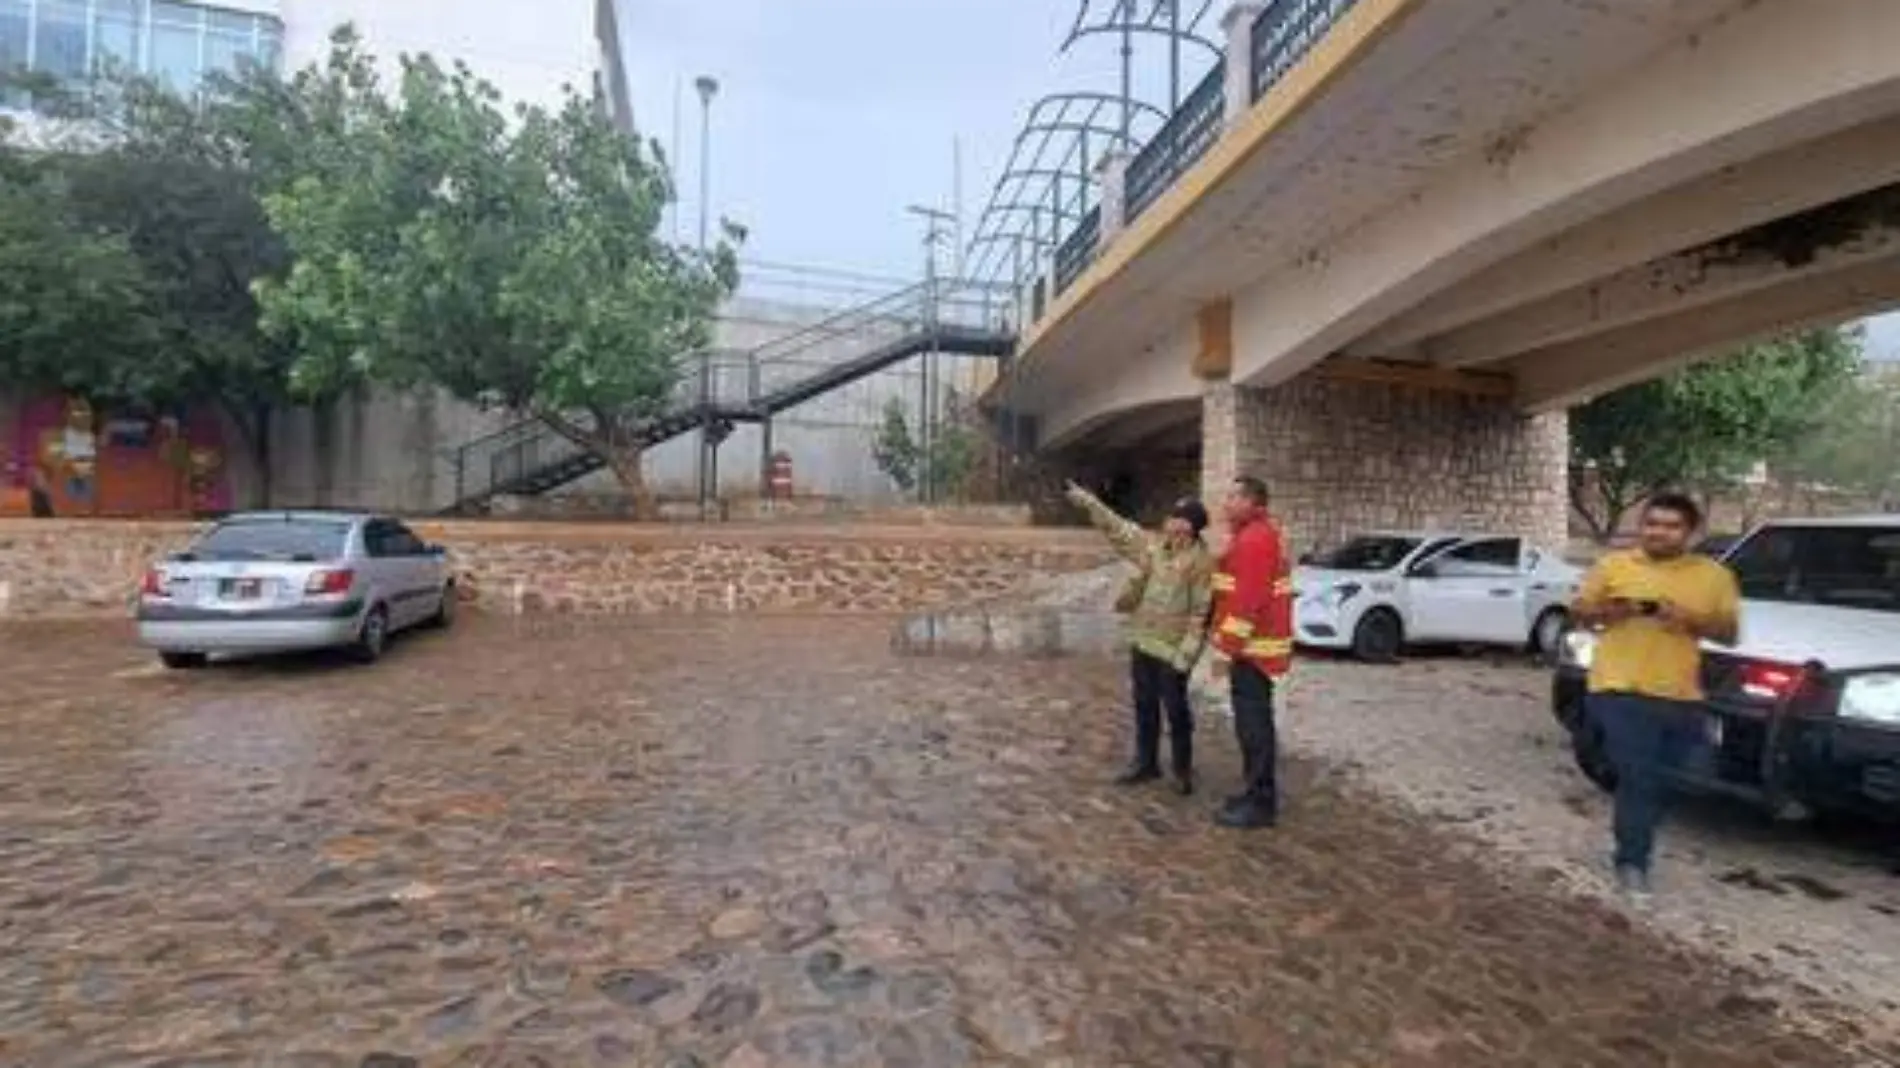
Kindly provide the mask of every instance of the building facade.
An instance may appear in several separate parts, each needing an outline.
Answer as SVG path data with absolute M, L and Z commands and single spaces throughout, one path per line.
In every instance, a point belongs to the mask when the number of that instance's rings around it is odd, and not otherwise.
M 388 73 L 395 72 L 401 54 L 426 52 L 445 60 L 461 60 L 497 86 L 507 100 L 543 104 L 558 103 L 565 87 L 597 96 L 618 115 L 628 115 L 615 0 L 550 0 L 532 5 L 505 0 L 217 0 L 208 4 L 183 0 L 0 0 L 0 69 L 34 71 L 70 84 L 116 69 L 152 75 L 180 90 L 192 90 L 211 72 L 233 73 L 252 61 L 274 69 L 296 69 L 324 58 L 333 31 L 352 23 Z M 16 98 L 5 102 L 15 108 L 27 102 Z

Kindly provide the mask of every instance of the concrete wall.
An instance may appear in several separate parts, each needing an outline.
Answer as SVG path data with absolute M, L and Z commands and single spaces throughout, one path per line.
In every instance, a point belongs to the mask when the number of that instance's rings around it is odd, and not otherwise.
M 455 449 L 513 422 L 505 413 L 481 411 L 435 390 L 406 395 L 379 390 L 339 402 L 325 414 L 304 410 L 280 415 L 273 436 L 273 504 L 350 506 L 420 513 L 444 509 L 456 499 Z M 871 442 L 888 400 L 903 402 L 915 432 L 922 391 L 922 360 L 912 360 L 781 414 L 775 424 L 773 445 L 792 454 L 798 493 L 885 504 L 901 496 L 872 460 Z M 741 297 L 728 303 L 715 330 L 715 348 L 733 354 L 718 361 L 721 395 L 740 396 L 748 376 L 743 354 L 835 315 L 835 311 Z M 645 464 L 650 483 L 662 496 L 695 497 L 698 482 L 699 436 L 695 431 L 651 450 Z M 758 493 L 762 440 L 758 426 L 742 426 L 718 451 L 720 493 L 739 497 Z M 771 362 L 766 384 L 781 383 L 859 354 L 870 341 L 866 331 L 852 329 Z M 970 381 L 981 359 L 939 355 L 938 379 L 944 386 Z M 250 465 L 233 456 L 233 487 L 237 501 L 256 502 L 261 480 Z M 556 493 L 592 495 L 615 492 L 613 477 L 602 471 L 561 488 Z M 466 487 L 478 486 L 487 472 L 468 470 Z
M 1309 375 L 1266 390 L 1221 383 L 1207 389 L 1203 412 L 1203 493 L 1217 500 L 1235 476 L 1252 473 L 1268 482 L 1275 512 L 1296 552 L 1332 544 L 1369 529 L 1435 529 L 1519 533 L 1548 546 L 1566 543 L 1568 431 L 1565 415 L 1523 416 L 1506 401 L 1396 386 L 1325 381 Z

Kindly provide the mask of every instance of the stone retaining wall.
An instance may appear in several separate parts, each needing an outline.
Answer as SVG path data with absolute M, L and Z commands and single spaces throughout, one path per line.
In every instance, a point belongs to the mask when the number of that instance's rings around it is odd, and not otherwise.
M 479 522 L 417 523 L 420 534 L 449 548 L 465 601 L 491 611 L 611 614 L 752 611 L 900 612 L 982 600 L 1008 593 L 1035 576 L 1098 566 L 1108 558 L 1101 540 L 1089 532 L 1011 529 L 758 525 L 726 525 L 699 527 Z M 197 527 L 190 523 L 0 520 L 0 618 L 66 618 L 122 615 L 148 562 L 184 547 Z

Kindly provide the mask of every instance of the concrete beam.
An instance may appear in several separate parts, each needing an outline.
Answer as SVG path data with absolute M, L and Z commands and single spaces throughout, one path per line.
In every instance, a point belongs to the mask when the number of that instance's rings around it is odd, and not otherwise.
M 1507 374 L 1465 371 L 1424 364 L 1414 364 L 1335 357 L 1319 364 L 1312 373 L 1321 379 L 1375 385 L 1383 385 L 1434 392 L 1444 392 L 1483 397 L 1506 398 L 1515 396 L 1515 384 Z
M 1560 233 L 1718 170 L 1900 112 L 1900 70 L 1888 41 L 1900 39 L 1900 4 L 1867 5 L 1861 0 L 1807 0 L 1745 7 L 1691 41 L 1661 53 L 1605 91 L 1493 150 L 1453 168 L 1428 188 L 1324 250 L 1236 295 L 1236 381 L 1254 386 L 1286 381 L 1421 300 Z M 1787 64 L 1788 55 L 1826 55 L 1827 63 Z M 1742 72 L 1776 69 L 1775 78 L 1743 78 Z
M 1534 414 L 1568 408 L 1615 389 L 1729 351 L 1739 345 L 1800 328 L 1827 325 L 1900 306 L 1900 254 L 1827 272 L 1812 274 L 1778 288 L 1731 297 L 1724 301 L 1526 353 L 1505 364 L 1518 382 L 1517 404 Z
M 1549 239 L 1450 288 L 1374 330 L 1349 348 L 1353 355 L 1406 355 L 1422 340 L 1683 249 L 1716 240 L 1749 227 L 1818 207 L 1833 200 L 1900 181 L 1900 116 L 1839 133 L 1738 164 L 1612 212 L 1586 225 Z
M 1432 362 L 1447 367 L 1469 367 L 1788 284 L 1798 279 L 1900 254 L 1900 186 L 1890 186 L 1621 272 L 1602 281 L 1537 301 L 1424 342 L 1417 351 Z

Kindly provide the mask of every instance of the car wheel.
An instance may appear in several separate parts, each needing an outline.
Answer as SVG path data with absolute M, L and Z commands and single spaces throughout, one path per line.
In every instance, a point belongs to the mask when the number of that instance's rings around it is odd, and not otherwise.
M 173 670 L 194 670 L 204 668 L 208 663 L 208 658 L 206 654 L 189 652 L 161 652 L 158 657 L 165 668 Z
M 1573 756 L 1577 766 L 1587 779 L 1604 791 L 1613 793 L 1617 783 L 1617 775 L 1609 754 L 1606 736 L 1601 725 L 1593 721 L 1587 714 L 1572 735 Z
M 360 628 L 357 639 L 351 649 L 352 656 L 360 663 L 373 663 L 380 659 L 386 647 L 389 635 L 389 619 L 387 611 L 382 605 L 371 607 Z
M 447 629 L 452 626 L 457 609 L 457 590 L 452 582 L 444 587 L 439 608 L 435 614 L 426 622 L 428 626 L 435 629 Z
M 1566 611 L 1559 608 L 1551 608 L 1542 613 L 1533 625 L 1530 637 L 1531 650 L 1545 663 L 1555 663 L 1561 651 L 1563 636 L 1569 628 L 1569 619 Z
M 1393 663 L 1398 659 L 1403 646 L 1403 625 L 1397 614 L 1386 608 L 1378 608 L 1367 612 L 1354 627 L 1352 650 L 1355 658 L 1372 663 Z

